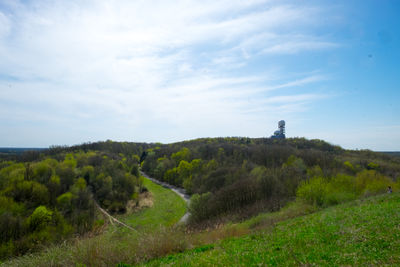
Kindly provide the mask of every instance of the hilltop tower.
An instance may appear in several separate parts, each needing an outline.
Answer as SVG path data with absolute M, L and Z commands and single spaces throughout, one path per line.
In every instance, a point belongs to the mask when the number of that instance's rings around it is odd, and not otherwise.
M 276 139 L 285 139 L 285 122 L 284 120 L 280 120 L 278 123 L 278 130 L 273 133 L 275 134 L 271 136 L 271 138 Z

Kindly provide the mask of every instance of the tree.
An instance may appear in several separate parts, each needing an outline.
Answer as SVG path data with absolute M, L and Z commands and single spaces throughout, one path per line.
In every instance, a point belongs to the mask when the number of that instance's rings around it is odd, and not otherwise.
M 29 218 L 29 224 L 31 231 L 37 231 L 42 229 L 46 227 L 51 221 L 53 212 L 45 207 L 46 206 L 41 206 L 37 207 Z

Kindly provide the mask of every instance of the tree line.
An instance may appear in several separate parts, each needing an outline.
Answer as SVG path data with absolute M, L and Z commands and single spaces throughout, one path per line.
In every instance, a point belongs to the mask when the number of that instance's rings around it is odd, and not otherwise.
M 205 138 L 165 145 L 158 145 L 146 150 L 142 156 L 142 168 L 145 172 L 158 179 L 186 189 L 192 195 L 190 208 L 192 222 L 196 223 L 226 215 L 234 215 L 237 219 L 252 215 L 262 210 L 277 210 L 287 202 L 303 194 L 298 192 L 299 186 L 305 187 L 308 182 L 316 177 L 330 181 L 343 174 L 362 181 L 361 177 L 383 177 L 380 183 L 366 193 L 360 189 L 356 195 L 374 194 L 385 191 L 388 185 L 397 186 L 396 182 L 400 174 L 400 159 L 398 158 L 366 150 L 360 151 L 345 150 L 321 140 L 307 140 L 303 138 L 292 138 L 281 140 L 276 140 L 265 138 L 256 139 L 231 137 L 227 138 Z M 365 181 L 378 184 L 372 178 Z M 378 175 L 370 175 L 371 171 Z

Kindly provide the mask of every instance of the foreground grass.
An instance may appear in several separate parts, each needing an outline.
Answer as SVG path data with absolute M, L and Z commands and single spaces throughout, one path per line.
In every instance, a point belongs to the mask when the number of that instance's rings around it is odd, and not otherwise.
M 138 212 L 128 215 L 119 216 L 119 219 L 134 228 L 140 229 L 144 228 L 151 229 L 160 226 L 171 226 L 177 223 L 187 210 L 186 203 L 182 198 L 172 191 L 152 182 L 148 179 L 144 177 L 144 186 L 153 194 L 153 206 L 150 208 L 146 208 Z
M 277 223 L 275 227 L 271 227 L 243 237 L 230 238 L 213 244 L 200 247 L 183 253 L 172 255 L 146 263 L 147 266 L 282 266 L 314 265 L 325 266 L 400 266 L 400 193 L 389 195 L 383 195 L 336 206 L 309 215 L 303 216 Z M 250 220 L 247 224 L 255 226 L 261 225 L 272 218 L 264 214 L 257 219 Z
M 184 200 L 172 191 L 156 184 L 145 178 L 144 183 L 145 187 L 153 194 L 153 206 L 136 213 L 124 216 L 120 216 L 120 219 L 137 230 L 137 232 L 125 228 L 109 225 L 108 229 L 101 235 L 89 238 L 78 238 L 62 244 L 46 248 L 41 252 L 22 256 L 0 264 L 0 266 L 94 266 L 114 266 L 122 261 L 127 262 L 138 262 L 166 254 L 172 251 L 182 251 L 185 247 L 182 242 L 184 233 L 171 228 L 172 225 L 176 224 L 186 211 L 186 204 Z M 170 236 L 175 237 L 173 242 Z M 166 242 L 159 242 L 163 240 Z
M 151 231 L 134 232 L 119 228 L 97 237 L 84 240 L 77 240 L 75 244 L 67 244 L 48 249 L 45 253 L 21 257 L 4 265 L 9 266 L 115 266 L 119 263 L 142 264 L 149 266 L 261 266 L 269 265 L 280 266 L 314 265 L 319 266 L 369 266 L 373 265 L 400 266 L 400 193 L 390 194 L 355 201 L 318 211 L 315 207 L 296 202 L 278 212 L 262 214 L 240 224 L 225 225 L 208 231 L 187 233 L 183 228 L 154 226 Z M 169 220 L 158 212 L 154 218 L 163 218 L 167 226 Z

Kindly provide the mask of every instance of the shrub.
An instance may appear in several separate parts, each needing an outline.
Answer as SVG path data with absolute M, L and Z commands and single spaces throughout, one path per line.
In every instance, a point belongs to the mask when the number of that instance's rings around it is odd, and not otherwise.
M 39 230 L 45 227 L 46 227 L 46 225 L 50 223 L 52 219 L 52 216 L 53 212 L 49 210 L 44 206 L 41 206 L 37 207 L 29 218 L 29 224 L 31 229 L 34 230 Z
M 300 185 L 297 190 L 296 195 L 299 198 L 306 202 L 306 203 L 313 204 L 320 206 L 324 205 L 326 194 L 327 196 L 328 190 L 328 183 L 327 179 L 324 178 L 319 176 L 317 176 L 305 181 L 301 182 Z
M 191 212 L 190 220 L 196 221 L 200 221 L 208 216 L 208 209 L 207 204 L 209 200 L 212 196 L 210 192 L 204 194 L 198 195 L 200 194 L 194 194 L 191 198 L 189 209 L 190 214 Z
M 388 187 L 391 186 L 396 190 L 397 188 L 395 183 L 387 177 L 373 170 L 365 170 L 359 173 L 358 173 L 356 177 L 342 174 L 339 174 L 329 179 L 317 176 L 307 181 L 301 183 L 297 190 L 297 197 L 307 203 L 319 206 L 327 206 L 337 204 L 355 199 L 360 196 L 368 196 L 386 192 Z
M 392 186 L 393 187 L 394 182 L 387 177 L 381 174 L 374 170 L 365 170 L 359 173 L 358 173 L 355 180 L 356 180 L 356 189 L 359 194 L 366 196 L 373 195 L 385 192 L 387 190 L 388 186 Z

